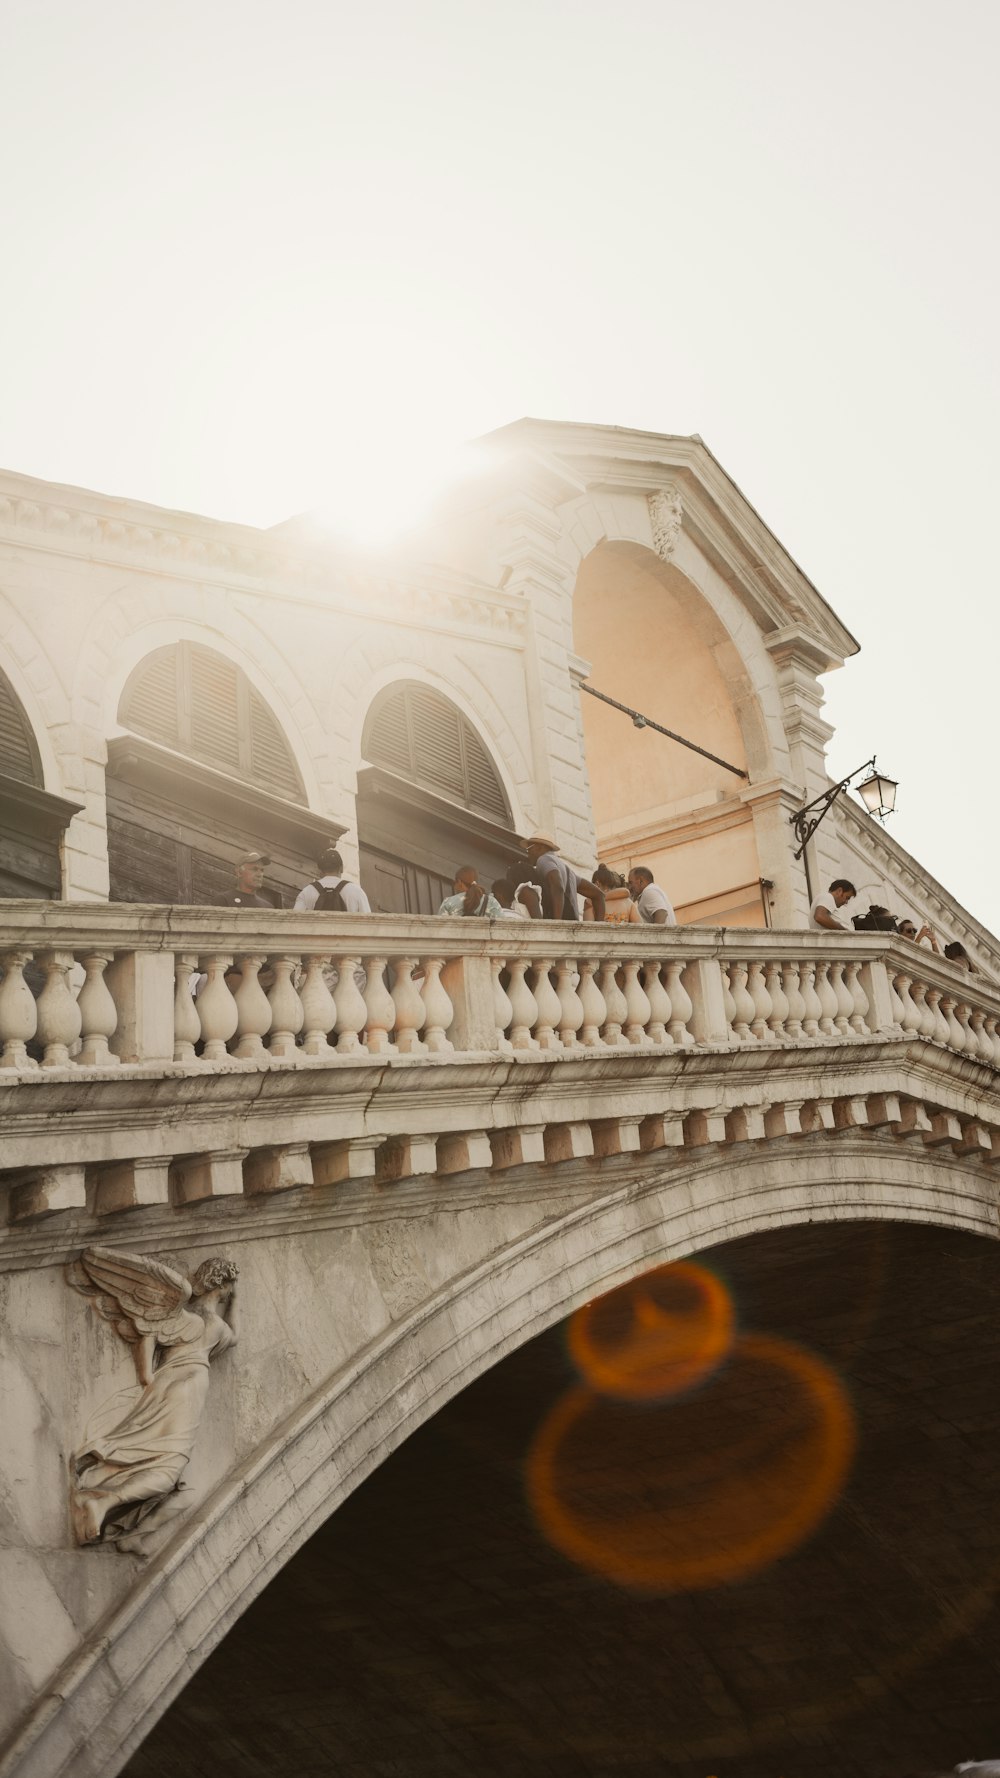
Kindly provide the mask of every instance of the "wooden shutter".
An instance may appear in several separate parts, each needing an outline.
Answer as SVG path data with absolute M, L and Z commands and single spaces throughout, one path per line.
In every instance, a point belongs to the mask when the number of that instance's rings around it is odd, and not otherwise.
M 482 812 L 507 823 L 511 816 L 501 781 L 482 741 L 465 717 L 449 700 L 431 688 L 410 683 L 395 688 L 377 703 L 369 719 L 364 742 L 364 755 L 373 765 L 381 765 L 403 777 L 437 791 L 459 805 Z
M 22 782 L 43 788 L 43 780 L 37 747 L 25 712 L 5 675 L 0 672 L 0 773 Z
M 191 751 L 195 757 L 238 774 L 240 770 L 239 669 L 222 656 L 200 648 L 190 648 L 190 703 L 189 707 Z
M 305 802 L 305 794 L 295 762 L 275 716 L 239 667 L 217 652 L 185 642 L 153 652 L 130 679 L 120 706 L 119 719 L 125 727 L 251 783 L 272 789 L 292 801 Z
M 130 682 L 119 713 L 119 720 L 132 731 L 175 748 L 181 743 L 179 712 L 178 653 L 176 646 L 158 650 L 148 658 Z
M 304 799 L 304 793 L 294 761 L 277 721 L 261 697 L 251 687 L 250 694 L 251 769 L 252 781 L 272 787 L 293 800 Z

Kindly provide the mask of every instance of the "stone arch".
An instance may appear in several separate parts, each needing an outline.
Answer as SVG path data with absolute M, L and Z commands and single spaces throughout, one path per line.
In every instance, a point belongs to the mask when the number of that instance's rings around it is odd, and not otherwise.
M 71 704 L 58 680 L 42 642 L 4 596 L 0 593 L 0 663 L 23 709 L 39 753 L 44 789 L 57 794 L 69 795 L 79 787 L 77 775 L 66 767 L 72 756 L 64 741 L 72 721 Z
M 129 677 L 144 656 L 169 643 L 186 640 L 224 655 L 239 666 L 270 708 L 281 727 L 305 787 L 309 807 L 328 813 L 336 797 L 336 781 L 330 758 L 328 741 L 305 687 L 277 645 L 241 612 L 223 591 L 180 585 L 128 588 L 108 600 L 97 615 L 78 665 L 77 682 L 84 719 L 105 737 L 121 731 L 116 716 L 122 692 Z
M 7 1778 L 111 1778 L 241 1612 L 320 1524 L 407 1435 L 484 1370 L 593 1296 L 662 1263 L 698 1253 L 725 1240 L 810 1221 L 919 1221 L 999 1239 L 989 1174 L 937 1149 L 912 1156 L 861 1134 L 847 1146 L 842 1133 L 835 1141 L 813 1136 L 790 1166 L 776 1167 L 770 1144 L 741 1163 L 739 1193 L 734 1196 L 731 1160 L 716 1154 L 666 1175 L 641 1196 L 612 1192 L 604 1200 L 556 1219 L 528 1237 L 511 1241 L 398 1322 L 285 1421 L 278 1435 L 224 1483 L 174 1542 L 150 1564 L 130 1596 L 55 1679 L 0 1768 Z
M 377 696 L 393 684 L 409 680 L 425 684 L 452 702 L 476 731 L 501 779 L 515 829 L 524 832 L 534 795 L 529 760 L 484 678 L 455 654 L 449 660 L 447 674 L 412 656 L 402 658 L 391 637 L 374 634 L 359 640 L 343 659 L 336 697 L 346 756 L 352 761 L 352 795 L 357 790 L 357 771 L 364 762 L 362 748 L 364 729 L 368 713 Z

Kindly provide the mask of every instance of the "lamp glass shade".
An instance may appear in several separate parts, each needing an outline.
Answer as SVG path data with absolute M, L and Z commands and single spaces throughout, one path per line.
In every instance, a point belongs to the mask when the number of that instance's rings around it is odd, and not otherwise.
M 877 771 L 856 787 L 869 813 L 883 817 L 894 811 L 897 782 Z

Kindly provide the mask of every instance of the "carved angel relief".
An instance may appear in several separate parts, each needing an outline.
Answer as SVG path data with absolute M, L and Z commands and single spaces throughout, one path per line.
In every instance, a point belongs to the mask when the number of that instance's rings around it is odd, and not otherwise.
M 118 1542 L 148 1534 L 179 1509 L 176 1497 L 196 1439 L 208 1391 L 210 1361 L 236 1342 L 233 1314 L 238 1267 L 228 1259 L 207 1259 L 190 1278 L 151 1258 L 96 1246 L 87 1248 L 66 1270 L 70 1285 L 91 1297 L 98 1313 L 133 1349 L 138 1383 L 107 1400 L 88 1424 L 82 1446 L 70 1457 L 71 1507 L 77 1543 Z

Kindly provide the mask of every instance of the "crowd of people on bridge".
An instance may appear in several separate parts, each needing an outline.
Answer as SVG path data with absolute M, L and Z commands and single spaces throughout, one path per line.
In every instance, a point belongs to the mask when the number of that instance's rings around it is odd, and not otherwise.
M 893 914 L 876 904 L 871 905 L 866 915 L 853 919 L 848 926 L 846 917 L 840 917 L 859 892 L 849 879 L 837 878 L 831 882 L 828 889 L 813 900 L 810 912 L 810 926 L 822 930 L 840 931 L 861 930 L 894 932 L 911 944 L 923 945 L 973 974 L 977 972 L 963 945 L 958 941 L 949 941 L 942 946 L 933 928 L 927 922 L 918 927 L 910 916 Z

